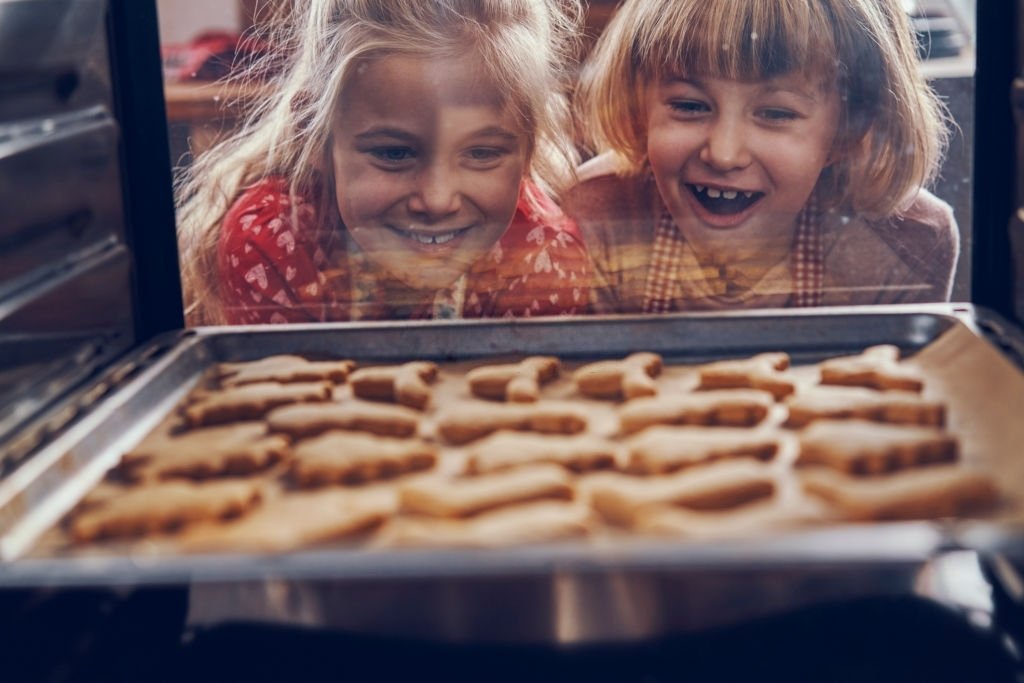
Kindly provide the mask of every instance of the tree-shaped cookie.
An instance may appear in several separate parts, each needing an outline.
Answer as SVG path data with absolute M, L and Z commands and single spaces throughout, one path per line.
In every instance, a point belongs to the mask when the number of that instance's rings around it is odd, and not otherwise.
M 822 384 L 858 386 L 884 391 L 897 390 L 921 392 L 924 386 L 918 371 L 899 362 L 900 352 L 897 346 L 889 345 L 880 345 L 868 348 L 860 355 L 830 359 L 820 363 L 821 379 Z
M 654 378 L 660 374 L 662 367 L 661 355 L 640 351 L 620 360 L 600 361 L 583 366 L 574 373 L 574 378 L 578 391 L 586 397 L 605 399 L 628 399 L 657 395 L 657 388 Z
M 358 369 L 349 376 L 349 383 L 355 396 L 370 400 L 394 402 L 421 410 L 425 408 L 430 399 L 431 391 L 429 386 L 437 377 L 438 367 L 434 362 L 418 361 L 395 366 L 381 366 Z
M 539 399 L 540 385 L 556 378 L 559 372 L 559 360 L 553 357 L 536 356 L 527 358 L 518 363 L 484 366 L 473 369 L 466 375 L 470 390 L 474 395 L 482 398 L 515 402 L 534 402 Z
M 700 381 L 699 389 L 719 389 L 750 388 L 768 391 L 778 400 L 795 392 L 795 385 L 785 372 L 790 367 L 790 357 L 784 353 L 776 353 L 764 353 L 745 359 L 725 360 L 704 365 L 699 368 Z

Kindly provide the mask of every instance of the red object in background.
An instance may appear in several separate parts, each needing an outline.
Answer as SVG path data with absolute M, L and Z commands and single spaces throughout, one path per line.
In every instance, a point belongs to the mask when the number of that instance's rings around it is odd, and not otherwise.
M 165 79 L 169 81 L 216 80 L 230 76 L 258 64 L 261 74 L 266 75 L 269 71 L 268 63 L 264 58 L 270 54 L 269 44 L 251 35 L 222 31 L 208 31 L 200 34 L 187 44 L 168 44 L 161 47 Z

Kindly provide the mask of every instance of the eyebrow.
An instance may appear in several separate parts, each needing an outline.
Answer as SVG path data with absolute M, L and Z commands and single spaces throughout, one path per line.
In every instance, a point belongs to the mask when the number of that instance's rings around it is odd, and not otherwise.
M 385 137 L 393 138 L 406 141 L 415 141 L 418 139 L 416 135 L 402 129 L 388 126 L 374 126 L 354 136 L 356 140 L 362 140 L 374 138 Z
M 763 94 L 786 93 L 791 94 L 813 103 L 819 103 L 819 98 L 815 96 L 814 92 L 806 90 L 774 84 L 766 84 L 762 89 Z M 706 82 L 698 79 L 689 78 L 681 76 L 670 76 L 662 80 L 662 84 L 671 84 L 676 83 L 693 86 L 702 89 L 707 89 Z
M 471 133 L 468 137 L 498 137 L 513 142 L 519 141 L 519 135 L 500 126 L 488 126 Z

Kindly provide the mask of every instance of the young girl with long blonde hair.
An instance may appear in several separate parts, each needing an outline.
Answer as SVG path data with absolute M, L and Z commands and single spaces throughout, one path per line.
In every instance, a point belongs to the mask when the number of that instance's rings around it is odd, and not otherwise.
M 258 106 L 238 133 L 197 159 L 178 191 L 187 320 L 191 323 L 261 323 L 548 315 L 582 311 L 588 297 L 587 259 L 575 227 L 550 198 L 569 181 L 577 156 L 568 129 L 567 91 L 582 12 L 578 0 L 298 0 L 275 40 L 287 59 L 270 95 Z

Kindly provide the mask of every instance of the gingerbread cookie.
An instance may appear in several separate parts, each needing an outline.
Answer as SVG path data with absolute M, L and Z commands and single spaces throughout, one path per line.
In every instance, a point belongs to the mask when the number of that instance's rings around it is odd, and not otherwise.
M 449 547 L 482 548 L 545 543 L 575 539 L 587 536 L 593 523 L 589 508 L 578 504 L 553 501 L 544 501 L 509 507 L 483 513 L 471 518 L 458 520 L 443 518 L 406 517 L 394 519 L 382 532 L 376 544 L 384 546 L 413 547 Z
M 503 431 L 491 435 L 473 445 L 468 452 L 467 471 L 472 474 L 484 473 L 537 463 L 550 463 L 560 465 L 571 471 L 578 472 L 614 468 L 616 461 L 616 447 L 610 442 L 600 438 L 587 435 L 564 436 L 558 435 L 544 435 Z
M 394 497 L 357 495 L 348 490 L 332 490 L 286 495 L 271 501 L 245 517 L 227 522 L 205 523 L 191 527 L 180 536 L 179 544 L 185 551 L 232 551 L 274 553 L 288 552 L 311 546 L 352 539 L 366 533 L 379 525 L 395 511 Z
M 758 434 L 746 429 L 722 427 L 671 427 L 660 426 L 649 428 L 630 440 L 628 447 L 629 457 L 628 470 L 640 474 L 662 474 L 721 459 L 746 458 L 767 461 L 775 458 L 780 446 L 779 437 L 768 434 Z
M 747 388 L 763 390 L 772 394 L 777 401 L 795 392 L 795 382 L 783 372 L 790 367 L 790 357 L 784 353 L 764 353 L 745 359 L 719 361 L 699 367 L 700 389 L 728 389 Z
M 854 521 L 929 519 L 970 514 L 992 507 L 997 502 L 998 492 L 993 480 L 984 474 L 953 465 L 944 465 L 906 471 L 875 477 L 851 477 L 826 468 L 814 468 L 802 472 L 800 478 L 805 491 L 821 498 L 835 506 L 846 519 Z
M 396 439 L 355 432 L 330 432 L 320 436 L 301 441 L 295 447 L 290 473 L 295 485 L 302 487 L 312 487 L 333 484 L 359 484 L 377 480 L 392 478 L 400 475 L 432 468 L 438 459 L 438 447 L 416 439 Z
M 560 365 L 558 358 L 542 356 L 528 357 L 519 363 L 484 366 L 476 368 L 467 372 L 467 380 L 472 394 L 480 398 L 516 402 L 534 402 L 538 400 L 541 385 L 558 377 Z
M 274 408 L 287 404 L 328 401 L 332 395 L 332 385 L 325 382 L 290 384 L 268 383 L 249 384 L 221 390 L 194 392 L 182 412 L 187 426 L 195 427 L 258 419 Z
M 934 428 L 876 423 L 859 420 L 842 421 L 818 419 L 800 433 L 800 450 L 797 465 L 823 465 L 854 475 L 878 474 L 928 464 L 954 462 L 958 456 L 958 442 L 954 436 Z
M 586 414 L 578 406 L 560 402 L 542 401 L 532 404 L 501 404 L 465 403 L 452 406 L 440 415 L 437 420 L 438 431 L 447 442 L 458 445 L 466 443 L 500 430 L 529 431 L 547 434 L 574 434 L 584 431 L 588 424 Z
M 788 415 L 786 427 L 802 427 L 816 420 L 828 418 L 833 419 L 861 419 L 880 422 L 938 427 L 944 426 L 946 421 L 946 409 L 941 402 L 925 399 L 915 393 L 900 391 L 888 391 L 882 392 L 859 387 L 817 386 L 787 399 Z
M 880 390 L 898 390 L 919 393 L 923 390 L 923 382 L 916 370 L 900 363 L 900 350 L 894 345 L 881 345 L 869 348 L 859 355 L 826 360 L 820 364 L 821 383 L 827 385 L 837 385 L 856 386 Z
M 161 435 L 145 439 L 139 446 L 124 455 L 118 468 L 118 473 L 131 480 L 154 478 L 161 479 L 185 478 L 199 480 L 227 476 L 243 476 L 268 469 L 288 456 L 288 440 L 281 435 L 268 435 L 265 424 L 253 422 L 196 429 L 180 435 Z
M 584 396 L 601 399 L 630 399 L 657 395 L 657 386 L 654 380 L 660 373 L 662 368 L 662 358 L 658 354 L 642 352 L 633 354 L 622 360 L 601 361 L 583 366 L 574 373 L 574 381 L 579 392 Z
M 607 521 L 624 526 L 632 526 L 639 511 L 652 506 L 675 506 L 698 510 L 721 510 L 733 508 L 772 496 L 776 487 L 774 478 L 767 465 L 745 460 L 724 462 L 657 477 L 623 477 L 596 483 L 590 488 L 592 505 Z
M 286 434 L 293 439 L 301 439 L 318 435 L 330 430 L 362 431 L 382 436 L 405 437 L 416 435 L 422 415 L 415 410 L 403 406 L 383 404 L 357 400 L 350 401 L 292 405 L 275 409 L 266 416 L 266 422 L 271 432 Z
M 739 390 L 704 391 L 676 396 L 644 398 L 629 402 L 619 410 L 621 433 L 632 434 L 653 425 L 745 426 L 753 426 L 763 421 L 774 403 L 771 393 L 758 390 Z
M 96 506 L 83 510 L 72 519 L 70 527 L 71 538 L 80 543 L 109 538 L 136 537 L 147 534 L 173 531 L 187 524 L 206 520 L 223 519 L 238 516 L 250 510 L 260 502 L 261 494 L 259 486 L 251 481 L 225 481 L 213 483 L 199 484 L 172 482 L 133 488 Z
M 422 411 L 430 401 L 431 391 L 429 385 L 436 380 L 439 369 L 435 363 L 421 361 L 392 366 L 363 368 L 352 373 L 349 380 L 354 395 L 368 400 L 394 402 Z
M 407 483 L 399 488 L 400 509 L 406 513 L 438 517 L 460 518 L 511 505 L 542 500 L 569 500 L 574 496 L 569 475 L 562 467 L 545 464 L 471 477 L 463 477 L 452 479 L 426 479 Z
M 270 382 L 286 383 L 328 381 L 337 384 L 344 383 L 356 364 L 350 360 L 326 361 L 310 361 L 302 357 L 293 355 L 275 355 L 251 362 L 223 363 L 217 366 L 216 373 L 225 387 L 239 386 L 247 384 Z

